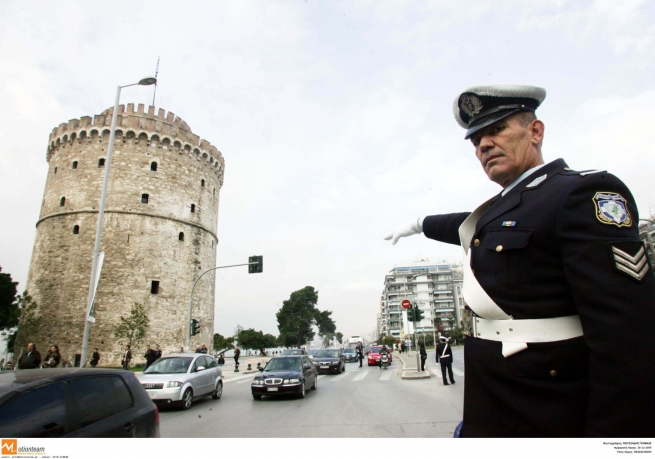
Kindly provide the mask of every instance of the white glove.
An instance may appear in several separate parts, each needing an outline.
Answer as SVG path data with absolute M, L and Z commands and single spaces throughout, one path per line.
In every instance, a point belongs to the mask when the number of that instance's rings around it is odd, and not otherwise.
M 415 234 L 419 234 L 423 231 L 419 226 L 418 222 L 421 218 L 411 220 L 394 231 L 386 236 L 384 239 L 387 240 L 392 240 L 392 245 L 395 245 L 400 238 L 410 236 Z

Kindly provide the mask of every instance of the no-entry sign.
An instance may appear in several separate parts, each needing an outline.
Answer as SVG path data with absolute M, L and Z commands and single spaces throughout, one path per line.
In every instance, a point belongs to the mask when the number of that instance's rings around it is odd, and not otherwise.
M 407 299 L 405 299 L 401 302 L 401 306 L 406 309 L 409 309 L 411 306 L 411 302 Z

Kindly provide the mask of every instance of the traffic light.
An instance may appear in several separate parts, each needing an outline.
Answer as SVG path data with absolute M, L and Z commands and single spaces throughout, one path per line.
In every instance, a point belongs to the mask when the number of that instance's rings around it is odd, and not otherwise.
M 192 319 L 191 324 L 191 335 L 194 336 L 200 333 L 198 320 L 194 319 Z
M 415 308 L 411 307 L 407 309 L 407 320 L 410 322 L 414 322 L 415 320 L 414 309 Z
M 424 318 L 424 311 L 416 307 L 415 312 L 415 319 L 418 323 L 419 322 Z
M 249 263 L 259 263 L 257 264 L 249 264 L 248 267 L 248 273 L 262 273 L 263 271 L 263 256 L 250 256 L 249 259 Z

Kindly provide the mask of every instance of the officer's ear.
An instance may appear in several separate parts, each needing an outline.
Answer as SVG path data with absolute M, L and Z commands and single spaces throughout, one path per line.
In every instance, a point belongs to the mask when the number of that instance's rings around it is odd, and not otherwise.
M 540 148 L 543 141 L 545 130 L 545 126 L 543 122 L 539 119 L 535 119 L 526 127 L 530 130 L 531 140 L 532 144 Z

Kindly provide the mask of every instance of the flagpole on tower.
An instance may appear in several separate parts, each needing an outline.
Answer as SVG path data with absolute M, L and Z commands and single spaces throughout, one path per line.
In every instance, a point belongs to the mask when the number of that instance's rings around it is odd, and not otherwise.
M 154 88 L 153 97 L 153 101 L 152 106 L 155 106 L 155 98 L 157 86 L 157 83 L 155 83 Z M 158 62 L 157 60 L 156 70 L 154 78 L 157 79 L 158 75 L 158 70 L 160 58 L 158 55 Z

